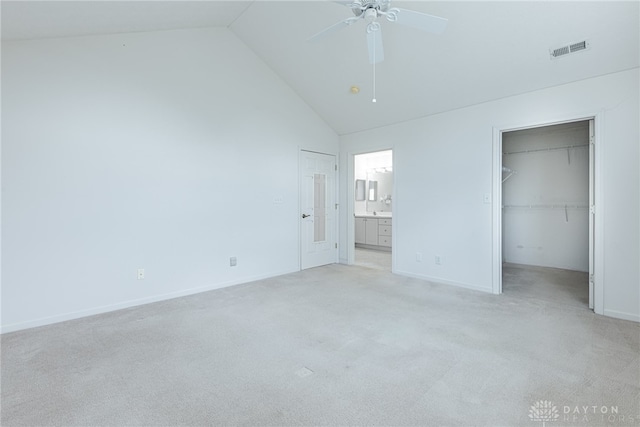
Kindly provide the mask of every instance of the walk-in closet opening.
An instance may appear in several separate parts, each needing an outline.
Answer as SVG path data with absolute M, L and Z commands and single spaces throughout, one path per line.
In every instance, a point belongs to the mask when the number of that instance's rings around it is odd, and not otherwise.
M 355 155 L 354 160 L 355 199 L 354 204 L 354 240 L 355 244 L 354 263 L 361 266 L 391 271 L 392 265 L 393 181 L 393 160 L 392 149 L 370 153 Z
M 592 201 L 593 197 L 593 120 L 585 120 L 574 122 L 502 133 L 502 280 L 504 294 L 516 289 L 525 295 L 548 303 L 587 308 L 592 306 L 593 235 Z

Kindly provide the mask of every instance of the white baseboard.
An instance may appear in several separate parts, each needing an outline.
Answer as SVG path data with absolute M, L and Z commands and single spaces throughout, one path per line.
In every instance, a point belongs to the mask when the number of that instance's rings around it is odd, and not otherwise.
M 619 319 L 632 321 L 635 322 L 640 323 L 640 315 L 636 314 L 629 313 L 616 311 L 614 310 L 609 310 L 605 309 L 603 312 L 603 315 L 606 316 Z
M 488 293 L 492 293 L 491 284 L 487 287 L 482 287 L 477 285 L 447 280 L 441 278 L 423 275 L 416 274 L 403 271 L 394 270 L 393 273 L 396 274 L 409 277 L 423 280 L 435 283 L 453 286 Z
M 200 293 L 241 284 L 283 275 L 299 271 L 298 269 L 247 277 L 200 287 L 186 289 L 134 300 L 124 301 L 119 303 L 96 307 L 37 319 L 0 326 L 0 334 L 8 333 L 62 322 L 114 311 L 137 306 L 181 297 Z
M 201 287 L 187 289 L 119 303 L 91 308 L 63 314 L 0 326 L 0 334 L 8 333 L 62 322 L 147 304 L 181 297 L 250 282 L 300 271 L 296 269 L 254 276 L 214 284 Z M 441 284 L 489 293 L 493 292 L 490 287 L 483 287 L 466 283 L 447 280 L 441 278 L 422 275 L 396 270 L 395 274 Z M 640 315 L 612 310 L 605 309 L 603 315 L 609 317 L 640 323 Z M 346 260 L 341 259 L 340 262 L 346 264 Z

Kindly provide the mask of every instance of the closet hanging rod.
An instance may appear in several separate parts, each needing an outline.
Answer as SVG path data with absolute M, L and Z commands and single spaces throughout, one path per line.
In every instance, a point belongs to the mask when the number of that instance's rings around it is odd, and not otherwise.
M 513 208 L 534 209 L 587 209 L 589 205 L 576 205 L 564 204 L 538 205 L 532 204 L 534 205 L 503 205 L 503 208 Z
M 526 150 L 522 151 L 508 152 L 504 152 L 503 155 L 516 154 L 530 153 L 537 152 L 550 151 L 563 150 L 575 148 L 584 148 L 589 147 L 589 144 L 577 144 L 579 145 L 574 145 L 559 147 L 555 147 L 536 149 Z

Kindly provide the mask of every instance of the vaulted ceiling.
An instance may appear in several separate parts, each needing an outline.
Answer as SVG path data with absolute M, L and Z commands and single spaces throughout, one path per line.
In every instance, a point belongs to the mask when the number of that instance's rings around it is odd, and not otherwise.
M 487 2 L 483 1 L 393 1 L 391 5 L 449 18 L 449 25 L 442 35 L 434 35 L 386 21 L 381 21 L 385 58 L 375 69 L 376 103 L 372 102 L 373 68 L 368 59 L 364 22 L 358 22 L 326 37 L 318 43 L 307 43 L 308 38 L 326 27 L 353 15 L 351 10 L 338 2 L 322 1 L 261 1 L 2 1 L 2 40 L 30 39 L 216 26 L 228 27 L 287 83 L 339 134 L 347 134 L 574 81 L 637 67 L 640 63 L 640 2 L 542 1 Z M 589 40 L 589 50 L 551 60 L 549 49 L 581 40 Z M 350 92 L 352 85 L 360 88 L 358 95 Z

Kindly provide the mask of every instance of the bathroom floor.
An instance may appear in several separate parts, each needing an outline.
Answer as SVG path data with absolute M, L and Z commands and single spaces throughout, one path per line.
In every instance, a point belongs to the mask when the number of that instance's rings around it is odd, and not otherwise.
M 355 265 L 388 271 L 392 270 L 391 252 L 359 248 L 355 248 Z

